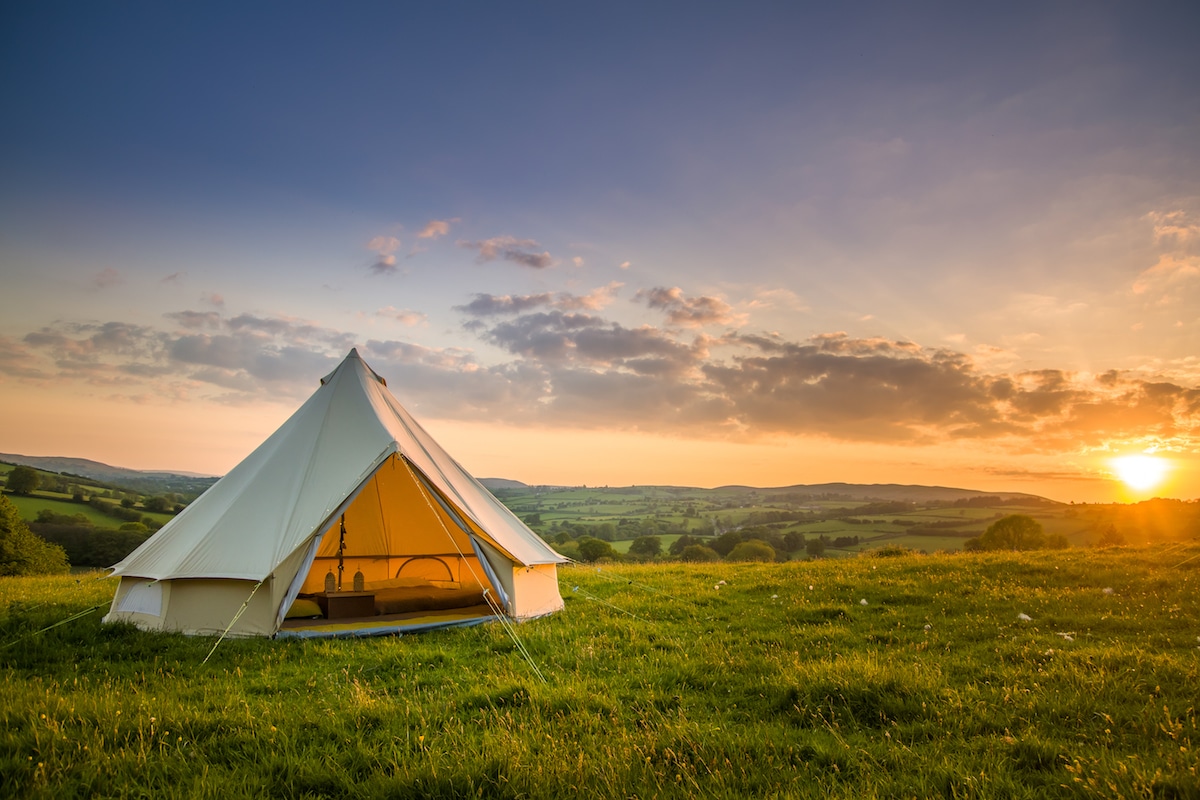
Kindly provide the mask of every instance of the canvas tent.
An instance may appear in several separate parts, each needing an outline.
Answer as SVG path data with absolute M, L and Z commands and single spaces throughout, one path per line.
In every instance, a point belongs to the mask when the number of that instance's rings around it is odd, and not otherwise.
M 362 635 L 477 622 L 500 614 L 522 620 L 562 609 L 555 568 L 564 561 L 440 447 L 387 390 L 386 383 L 352 350 L 301 408 L 241 463 L 111 570 L 121 579 L 105 621 L 130 621 L 142 629 L 249 636 L 296 635 Z

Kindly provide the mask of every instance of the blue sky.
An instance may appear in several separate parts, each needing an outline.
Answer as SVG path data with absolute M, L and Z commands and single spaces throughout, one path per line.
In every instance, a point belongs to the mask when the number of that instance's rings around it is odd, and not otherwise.
M 1200 57 L 1190 40 L 1200 18 L 1195 4 L 701 4 L 138 4 L 41 3 L 6 7 L 0 27 L 0 264 L 6 289 L 0 304 L 0 404 L 31 422 L 0 440 L 2 452 L 80 455 L 125 465 L 223 472 L 253 448 L 353 345 L 472 470 L 537 482 L 787 483 L 838 480 L 953 482 L 1086 499 L 1119 495 L 1104 458 L 1148 450 L 1173 459 L 1176 494 L 1200 494 L 1196 462 L 1200 375 Z M 585 458 L 556 455 L 565 440 Z

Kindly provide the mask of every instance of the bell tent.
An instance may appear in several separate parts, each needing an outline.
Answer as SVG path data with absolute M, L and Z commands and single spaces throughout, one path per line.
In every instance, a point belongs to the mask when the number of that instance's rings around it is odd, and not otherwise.
M 387 390 L 386 383 L 352 350 L 316 391 L 272 436 L 189 506 L 112 569 L 120 581 L 105 621 L 128 621 L 143 629 L 248 636 L 361 636 L 477 623 L 500 615 L 523 620 L 561 610 L 556 565 L 567 561 L 539 538 L 439 446 Z

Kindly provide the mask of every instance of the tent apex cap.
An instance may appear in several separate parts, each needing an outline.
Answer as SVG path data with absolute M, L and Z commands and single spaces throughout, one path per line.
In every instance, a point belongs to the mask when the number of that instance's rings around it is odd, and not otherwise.
M 326 385 L 339 370 L 350 360 L 356 360 L 370 373 L 372 377 L 382 385 L 387 386 L 386 380 L 367 365 L 358 352 L 357 347 L 353 347 L 347 355 L 334 371 L 323 377 L 320 382 L 322 386 Z

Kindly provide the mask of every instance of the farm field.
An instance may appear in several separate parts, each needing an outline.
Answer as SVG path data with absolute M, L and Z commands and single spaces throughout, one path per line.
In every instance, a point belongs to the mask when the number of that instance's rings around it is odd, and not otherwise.
M 9 494 L 5 495 L 18 509 L 25 520 L 33 521 L 41 509 L 47 509 L 61 515 L 70 516 L 81 514 L 98 527 L 118 527 L 122 522 L 87 504 L 73 502 L 68 499 L 56 499 L 39 493 L 31 496 Z
M 44 628 L 109 601 L 114 583 L 94 577 L 0 579 L 0 795 L 31 797 L 586 797 L 1197 797 L 1200 702 L 1200 543 L 1100 550 L 848 558 L 768 564 L 581 565 L 561 570 L 564 612 L 516 626 L 520 646 L 497 624 L 404 637 L 355 640 L 227 640 L 203 663 L 215 640 L 146 633 L 98 622 L 102 609 L 38 634 Z

